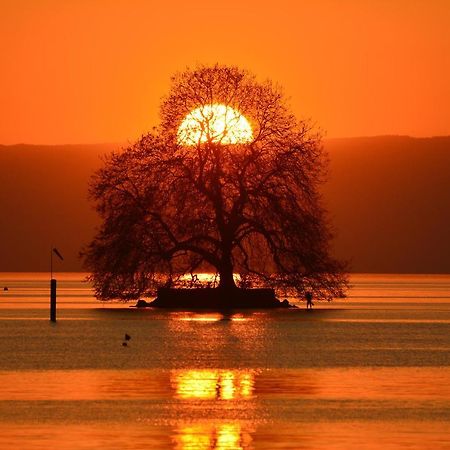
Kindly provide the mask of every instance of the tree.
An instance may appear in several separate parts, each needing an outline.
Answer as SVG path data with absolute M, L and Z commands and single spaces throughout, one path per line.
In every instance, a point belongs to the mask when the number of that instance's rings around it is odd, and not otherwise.
M 346 284 L 343 264 L 330 256 L 329 247 L 331 235 L 318 189 L 325 176 L 326 161 L 318 136 L 306 122 L 297 120 L 290 111 L 279 87 L 268 81 L 258 82 L 254 76 L 238 68 L 215 65 L 187 70 L 174 76 L 169 94 L 162 102 L 160 126 L 123 151 L 111 154 L 91 181 L 90 194 L 102 219 L 102 225 L 93 241 L 84 252 L 86 268 L 91 272 L 97 297 L 104 299 L 117 298 L 130 299 L 149 294 L 158 286 L 175 286 L 183 280 L 183 275 L 209 270 L 217 274 L 221 289 L 236 289 L 236 279 L 243 286 L 267 286 L 301 295 L 311 289 L 319 299 L 341 296 Z

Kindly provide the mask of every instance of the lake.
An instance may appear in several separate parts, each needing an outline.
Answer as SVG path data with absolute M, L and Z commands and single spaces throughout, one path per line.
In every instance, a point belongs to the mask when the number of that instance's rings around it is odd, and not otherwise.
M 349 298 L 328 303 L 316 303 L 314 310 L 306 311 L 302 301 L 298 310 L 260 311 L 236 311 L 225 316 L 215 313 L 167 312 L 130 308 L 128 304 L 105 304 L 95 300 L 89 285 L 83 281 L 83 273 L 58 273 L 58 323 L 50 324 L 48 308 L 49 286 L 48 273 L 0 273 L 0 448 L 35 449 L 290 449 L 428 449 L 450 449 L 450 275 L 352 275 Z M 124 342 L 125 332 L 132 338 Z

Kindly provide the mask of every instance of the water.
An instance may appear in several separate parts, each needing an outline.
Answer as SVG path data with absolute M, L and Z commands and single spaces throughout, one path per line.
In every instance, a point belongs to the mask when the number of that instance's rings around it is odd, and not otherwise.
M 311 312 L 302 308 L 294 311 L 237 311 L 225 317 L 215 313 L 163 312 L 130 308 L 125 304 L 105 305 L 92 299 L 92 293 L 80 274 L 58 274 L 58 324 L 48 322 L 48 280 L 46 274 L 22 274 L 2 273 L 0 277 L 0 287 L 8 285 L 9 291 L 0 291 L 0 448 L 37 449 L 320 449 L 377 448 L 438 449 L 450 448 L 450 276 L 353 275 L 349 299 L 320 304 Z M 122 345 L 125 332 L 132 336 L 127 346 Z

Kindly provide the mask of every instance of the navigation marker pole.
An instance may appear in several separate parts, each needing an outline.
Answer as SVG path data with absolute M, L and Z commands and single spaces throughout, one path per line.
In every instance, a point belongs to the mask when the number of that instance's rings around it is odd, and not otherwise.
M 50 258 L 50 270 L 51 274 L 50 287 L 50 322 L 56 322 L 56 300 L 57 284 L 57 280 L 53 278 L 53 252 L 62 260 L 64 259 L 58 250 L 52 246 L 50 253 L 51 253 Z

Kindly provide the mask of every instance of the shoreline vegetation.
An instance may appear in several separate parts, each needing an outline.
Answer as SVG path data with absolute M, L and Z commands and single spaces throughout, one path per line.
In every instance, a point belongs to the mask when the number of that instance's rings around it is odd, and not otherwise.
M 156 298 L 152 301 L 148 302 L 142 299 L 138 300 L 135 307 L 140 308 L 151 307 L 173 309 L 183 308 L 196 309 L 215 309 L 219 310 L 228 309 L 262 309 L 285 308 L 296 308 L 296 306 L 291 304 L 286 300 L 281 301 L 276 298 L 274 289 L 239 289 L 241 288 L 227 289 L 218 287 L 216 288 L 162 288 L 158 289 Z

